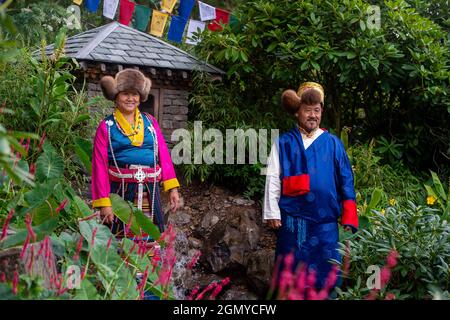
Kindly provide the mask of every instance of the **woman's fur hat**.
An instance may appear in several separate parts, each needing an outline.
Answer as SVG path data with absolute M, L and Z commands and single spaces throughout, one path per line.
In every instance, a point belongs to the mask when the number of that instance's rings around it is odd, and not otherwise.
M 140 95 L 140 101 L 144 103 L 147 99 L 151 88 L 151 80 L 145 76 L 142 72 L 134 69 L 124 69 L 116 74 L 114 79 L 112 76 L 105 76 L 100 80 L 100 84 L 104 95 L 108 100 L 114 101 L 118 93 L 123 91 L 134 90 L 138 91 Z
M 295 114 L 298 110 L 302 102 L 301 98 L 304 93 L 309 90 L 316 90 L 320 95 L 320 102 L 323 107 L 324 99 L 324 91 L 323 87 L 319 84 L 314 82 L 306 82 L 301 84 L 297 92 L 293 90 L 289 89 L 290 90 L 286 90 L 282 93 L 281 100 L 282 106 L 291 114 Z

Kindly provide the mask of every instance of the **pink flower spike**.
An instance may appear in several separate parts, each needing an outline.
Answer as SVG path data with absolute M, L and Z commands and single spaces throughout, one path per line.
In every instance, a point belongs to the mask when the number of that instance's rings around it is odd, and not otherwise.
M 32 227 L 32 218 L 28 213 L 25 219 L 25 221 L 29 236 L 30 236 L 33 241 L 34 242 L 35 242 L 37 237 L 35 232 L 34 231 Z
M 229 277 L 226 277 L 226 278 L 222 280 L 220 284 L 224 287 L 230 283 L 231 281 Z
M 383 267 L 381 271 L 380 278 L 381 276 L 381 287 L 384 287 L 388 282 L 390 278 L 391 274 L 390 269 L 387 267 Z
M 28 270 L 30 273 L 33 267 L 34 259 L 34 247 L 35 246 L 31 245 L 30 250 L 30 261 L 28 265 Z
M 214 290 L 210 296 L 209 298 L 210 300 L 215 299 L 218 294 L 222 291 L 223 287 L 221 284 L 217 284 Z
M 74 256 L 73 260 L 77 261 L 79 258 L 79 254 L 82 248 L 83 242 L 84 239 L 82 235 L 81 235 L 79 240 L 78 240 L 76 248 L 76 252 Z
M 6 283 L 6 276 L 5 272 L 2 272 L 0 276 L 0 282 L 4 283 L 5 281 Z
M 23 259 L 27 250 L 29 244 L 30 238 L 29 234 L 27 234 L 27 236 L 23 245 L 22 250 L 20 255 L 20 259 Z
M 107 243 L 106 250 L 107 251 L 109 251 L 112 241 L 112 236 L 111 236 L 108 241 Z
M 392 269 L 393 268 L 397 265 L 397 259 L 399 256 L 398 252 L 394 249 L 389 254 L 386 261 L 387 261 L 387 266 Z
M 35 175 L 36 167 L 36 166 L 33 162 L 30 166 L 29 171 L 30 175 L 34 175 L 33 176 Z
M 385 300 L 395 300 L 396 298 L 395 294 L 391 293 L 387 293 L 389 294 L 386 294 Z
M 199 286 L 198 284 L 191 292 L 187 298 L 187 300 L 193 300 L 194 296 L 198 293 L 200 287 Z
M 93 247 L 95 243 L 95 238 L 97 231 L 97 229 L 99 228 L 95 227 L 92 232 L 91 247 Z
M 28 153 L 30 146 L 30 138 L 27 138 L 27 141 L 24 148 L 27 154 L 28 154 Z
M 15 293 L 15 296 L 18 292 L 18 286 L 19 280 L 19 276 L 17 271 L 14 271 L 13 281 L 12 283 L 13 287 L 12 289 L 14 295 Z
M 196 264 L 198 260 L 202 253 L 198 250 L 194 255 L 191 260 L 187 266 L 187 269 L 192 269 Z
M 57 208 L 56 207 L 56 211 L 55 209 L 56 213 L 58 213 L 62 210 L 64 209 L 68 202 L 68 200 L 66 197 Z
M 12 218 L 15 211 L 14 209 L 11 209 L 8 214 L 2 228 L 2 232 L 1 234 L 0 241 L 6 238 L 7 234 L 7 229 L 8 231 L 9 224 Z
M 40 140 L 38 147 L 38 152 L 41 151 L 46 138 L 46 133 L 44 132 Z

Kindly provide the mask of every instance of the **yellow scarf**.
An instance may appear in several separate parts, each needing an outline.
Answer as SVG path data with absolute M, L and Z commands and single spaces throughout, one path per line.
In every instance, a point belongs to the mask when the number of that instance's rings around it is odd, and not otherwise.
M 132 145 L 139 147 L 143 144 L 144 138 L 144 124 L 142 116 L 138 108 L 136 108 L 135 115 L 135 126 L 133 127 L 126 119 L 117 107 L 114 112 L 114 116 L 120 127 L 122 132 L 130 139 Z

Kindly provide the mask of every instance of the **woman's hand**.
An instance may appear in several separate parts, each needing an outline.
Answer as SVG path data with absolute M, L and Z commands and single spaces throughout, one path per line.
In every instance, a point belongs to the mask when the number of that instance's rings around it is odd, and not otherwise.
M 269 228 L 275 229 L 279 229 L 280 228 L 282 224 L 281 225 L 281 220 L 277 219 L 271 219 L 267 220 L 267 225 L 268 223 Z
M 179 197 L 178 188 L 174 188 L 169 191 L 170 205 L 170 211 L 175 212 L 178 210 L 179 206 L 179 202 L 180 198 Z
M 100 210 L 100 216 L 103 224 L 105 222 L 110 224 L 112 223 L 114 218 L 114 214 L 112 208 L 113 207 L 101 207 Z

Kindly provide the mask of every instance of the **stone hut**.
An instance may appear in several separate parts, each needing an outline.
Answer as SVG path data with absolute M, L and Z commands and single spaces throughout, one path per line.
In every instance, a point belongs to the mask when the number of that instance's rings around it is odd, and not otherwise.
M 65 54 L 77 60 L 81 67 L 75 74 L 80 84 L 86 82 L 89 97 L 102 95 L 99 83 L 102 76 L 107 75 L 113 76 L 124 68 L 134 68 L 139 70 L 152 80 L 152 86 L 149 98 L 146 102 L 141 104 L 140 109 L 150 113 L 156 117 L 167 142 L 171 146 L 170 135 L 174 129 L 187 127 L 188 102 L 188 96 L 192 83 L 194 71 L 206 72 L 215 78 L 220 78 L 225 73 L 217 68 L 158 38 L 114 21 L 106 25 L 78 34 L 67 39 L 65 46 Z M 54 48 L 54 44 L 46 46 L 46 55 L 52 55 Z

